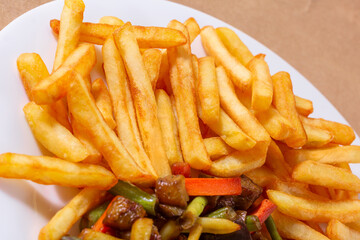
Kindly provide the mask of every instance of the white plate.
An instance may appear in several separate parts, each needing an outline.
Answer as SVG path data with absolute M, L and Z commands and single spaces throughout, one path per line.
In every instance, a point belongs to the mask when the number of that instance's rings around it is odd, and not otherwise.
M 1 75 L 0 86 L 0 153 L 7 152 L 13 152 L 27 154 L 39 155 L 40 151 L 37 144 L 32 135 L 23 115 L 22 108 L 28 101 L 16 68 L 16 59 L 23 52 L 35 52 L 41 55 L 50 70 L 52 66 L 56 47 L 56 40 L 49 26 L 49 21 L 54 18 L 59 19 L 64 1 L 55 1 L 31 10 L 15 20 L 0 32 L 0 71 Z M 345 120 L 335 108 L 314 86 L 292 67 L 269 49 L 244 33 L 217 19 L 193 9 L 177 4 L 165 1 L 151 0 L 105 0 L 101 1 L 95 0 L 85 0 L 86 8 L 83 21 L 97 22 L 102 16 L 109 15 L 115 16 L 138 25 L 166 26 L 170 20 L 176 19 L 182 22 L 191 16 L 197 20 L 201 27 L 206 25 L 221 26 L 226 26 L 234 29 L 253 53 L 265 53 L 272 74 L 278 71 L 283 70 L 290 73 L 293 81 L 294 91 L 297 95 L 313 100 L 316 116 L 344 123 Z M 28 181 L 0 179 L 0 227 L 1 239 L 13 240 L 24 239 L 37 239 L 38 232 L 48 221 L 77 191 L 76 189 L 39 185 Z M 193 51 L 199 56 L 204 55 L 199 38 L 193 43 Z M 360 168 L 353 168 L 356 174 L 360 176 Z M 101 61 L 99 57 L 97 69 L 101 69 Z M 103 75 L 99 72 L 94 72 L 93 77 Z M 357 138 L 355 144 L 359 143 Z

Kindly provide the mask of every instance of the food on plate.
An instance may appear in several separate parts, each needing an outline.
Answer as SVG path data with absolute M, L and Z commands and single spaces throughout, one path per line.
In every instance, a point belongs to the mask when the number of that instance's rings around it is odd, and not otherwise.
M 360 190 L 360 180 L 351 170 L 349 163 L 360 163 L 359 146 L 349 146 L 355 138 L 354 130 L 343 124 L 308 116 L 314 111 L 312 101 L 294 95 L 290 75 L 283 71 L 272 76 L 264 54 L 253 55 L 233 30 L 225 27 L 200 26 L 192 16 L 183 23 L 172 19 L 165 27 L 135 26 L 115 16 L 103 16 L 98 23 L 83 22 L 84 2 L 65 0 L 61 20 L 50 20 L 50 27 L 59 37 L 53 69 L 51 75 L 38 53 L 23 53 L 16 61 L 20 77 L 30 101 L 23 109 L 30 128 L 39 143 L 56 156 L 34 156 L 12 153 L 0 153 L 0 177 L 30 180 L 42 184 L 52 184 L 83 189 L 40 230 L 39 240 L 107 240 L 126 239 L 135 240 L 206 239 L 292 239 L 357 239 L 359 234 L 360 202 L 357 195 Z M 193 55 L 191 43 L 199 36 L 208 57 Z M 81 233 L 77 237 L 66 235 L 79 220 Z M 101 78 L 91 79 L 92 70 L 97 70 Z M 325 233 L 320 227 L 320 223 L 329 223 Z M 98 52 L 93 44 L 102 45 L 102 51 Z M 98 61 L 102 69 L 93 66 Z

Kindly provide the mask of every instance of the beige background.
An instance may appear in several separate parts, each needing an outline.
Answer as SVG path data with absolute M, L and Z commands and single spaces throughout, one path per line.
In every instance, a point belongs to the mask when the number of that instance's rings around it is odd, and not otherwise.
M 360 112 L 357 107 L 360 103 L 360 49 L 359 45 L 360 37 L 360 0 L 295 0 L 178 0 L 172 1 L 186 5 L 214 16 L 236 27 L 258 40 L 277 53 L 303 74 L 308 79 L 328 98 L 358 132 L 360 132 Z M 29 10 L 48 1 L 49 0 L 0 0 L 0 30 L 14 19 Z

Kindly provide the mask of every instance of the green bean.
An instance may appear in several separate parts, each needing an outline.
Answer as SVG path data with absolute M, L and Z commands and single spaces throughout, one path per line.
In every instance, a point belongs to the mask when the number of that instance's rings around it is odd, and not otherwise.
M 155 210 L 157 205 L 157 200 L 156 196 L 147 193 L 143 191 L 137 187 L 127 182 L 126 182 L 119 180 L 117 184 L 112 188 L 108 191 L 112 194 L 115 195 L 120 195 L 129 199 L 143 206 L 147 213 L 151 215 L 155 216 L 156 214 Z
M 246 215 L 245 223 L 247 227 L 249 232 L 254 232 L 260 230 L 261 230 L 261 225 L 260 221 L 258 217 L 254 215 L 248 215 L 247 217 Z
M 183 214 L 179 219 L 181 227 L 184 229 L 188 229 L 192 227 L 195 223 L 197 219 L 203 211 L 208 202 L 207 198 L 205 197 L 200 196 L 195 198 L 191 201 L 191 202 L 187 207 L 187 208 Z
M 237 214 L 236 213 L 231 207 L 222 207 L 224 208 L 220 208 L 207 215 L 207 217 L 216 218 L 222 218 L 232 220 L 236 219 Z
M 282 239 L 278 232 L 274 221 L 272 217 L 273 216 L 269 216 L 265 221 L 265 224 L 270 235 L 272 239 L 273 240 L 282 240 Z

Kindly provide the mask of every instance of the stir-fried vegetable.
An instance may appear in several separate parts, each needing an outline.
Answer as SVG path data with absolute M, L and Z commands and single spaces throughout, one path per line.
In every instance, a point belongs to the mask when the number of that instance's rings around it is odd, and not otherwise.
M 188 229 L 192 227 L 195 223 L 198 217 L 203 211 L 208 202 L 207 198 L 205 197 L 197 197 L 193 199 L 181 217 L 180 220 L 181 227 L 184 229 Z
M 265 222 L 265 221 L 271 214 L 276 208 L 276 205 L 269 200 L 268 199 L 264 199 L 261 203 L 260 205 L 255 212 L 251 213 L 254 215 L 258 217 L 260 221 L 261 224 Z
M 233 195 L 237 195 L 241 194 L 242 190 L 241 183 L 241 178 L 186 178 L 185 181 L 186 190 L 190 196 L 204 196 Z
M 228 207 L 222 207 L 224 208 L 220 208 L 207 215 L 207 217 L 216 218 L 223 218 L 231 220 L 233 220 L 237 217 L 237 213 L 232 209 L 234 208 Z
M 259 219 L 256 215 L 248 215 L 247 217 L 246 215 L 245 223 L 249 232 L 253 232 L 261 230 L 261 223 Z
M 272 217 L 273 216 L 270 216 L 266 219 L 265 224 L 270 235 L 272 239 L 273 240 L 282 240 L 282 239 L 278 232 L 274 221 Z

